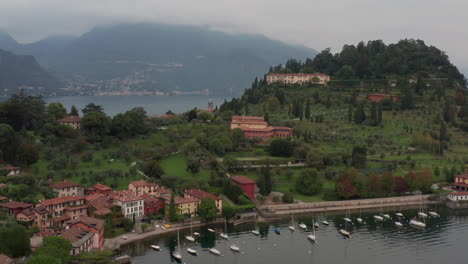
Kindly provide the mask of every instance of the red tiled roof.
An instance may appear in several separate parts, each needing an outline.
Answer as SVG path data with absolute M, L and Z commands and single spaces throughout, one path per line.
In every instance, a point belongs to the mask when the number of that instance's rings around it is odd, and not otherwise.
M 54 222 L 59 222 L 66 221 L 70 219 L 71 219 L 71 217 L 67 215 L 64 215 L 53 219 Z
M 281 76 L 329 76 L 329 75 L 321 73 L 272 73 L 267 75 L 271 76 L 269 75 L 274 76 L 276 75 Z
M 75 210 L 88 208 L 88 206 L 83 204 L 83 205 L 76 206 L 70 207 L 71 206 L 65 207 L 65 210 L 70 211 Z
M 88 202 L 92 201 L 100 196 L 102 196 L 102 194 L 98 193 L 95 193 L 91 194 L 85 197 L 86 202 Z
M 468 196 L 468 192 L 453 192 L 448 195 L 457 196 Z
M 72 225 L 73 225 L 80 222 L 86 225 L 97 229 L 101 229 L 104 225 L 105 220 L 97 219 L 92 217 L 88 217 L 82 216 L 68 222 L 66 223 Z
M 96 215 L 106 215 L 111 213 L 111 210 L 108 208 L 101 208 L 97 210 L 93 213 Z
M 200 200 L 196 198 L 186 198 L 178 196 L 175 196 L 174 198 L 175 204 L 179 204 L 190 203 L 197 202 Z M 166 199 L 165 202 L 166 204 L 170 204 L 170 199 Z
M 61 182 L 54 184 L 50 186 L 51 188 L 60 189 L 73 187 L 77 186 L 81 187 L 82 186 L 76 183 L 66 181 L 62 181 L 64 182 Z
M 97 183 L 99 184 L 94 185 L 94 188 L 99 190 L 101 191 L 105 191 L 112 190 L 112 188 L 108 186 L 101 184 Z
M 257 183 L 253 180 L 245 176 L 233 176 L 232 175 L 231 180 L 239 184 L 254 184 Z
M 189 189 L 185 190 L 185 194 L 196 198 L 200 200 L 201 200 L 205 198 L 210 198 L 216 201 L 222 200 L 220 198 L 210 193 L 197 189 L 191 188 L 193 189 Z
M 8 198 L 4 196 L 0 196 L 0 201 L 2 201 L 8 199 Z
M 57 122 L 62 123 L 76 123 L 80 122 L 82 118 L 78 116 L 69 116 L 71 117 L 67 117 L 57 120 Z
M 117 200 L 123 202 L 128 202 L 142 200 L 142 199 L 136 196 L 132 191 L 126 190 L 120 190 L 122 191 L 117 191 L 113 193 L 110 194 L 110 197 L 115 200 Z
M 144 187 L 148 186 L 150 187 L 157 186 L 157 184 L 155 183 L 150 183 L 143 180 L 138 180 L 140 181 L 136 181 L 129 183 L 135 187 Z
M 6 187 L 7 185 L 3 183 L 0 183 L 0 188 Z
M 31 204 L 20 202 L 15 201 L 11 201 L 9 202 L 8 202 L 0 204 L 0 207 L 3 207 L 11 209 L 15 209 L 28 208 L 34 206 Z
M 25 209 L 18 213 L 18 214 L 22 214 L 26 216 L 30 216 L 34 214 L 34 212 L 32 208 L 27 208 Z
M 463 183 L 459 182 L 460 183 L 454 183 L 451 185 L 455 186 L 468 188 L 468 184 Z
M 64 231 L 64 232 L 59 236 L 67 239 L 73 243 L 79 241 L 84 237 L 90 233 L 92 233 L 91 232 L 83 228 L 82 228 L 75 226 L 71 228 Z
M 3 254 L 0 254 L 0 264 L 10 264 L 15 262 L 14 259 L 11 258 Z
M 86 198 L 83 196 L 66 196 L 62 197 L 59 197 L 46 200 L 45 200 L 40 203 L 44 206 L 47 206 L 60 204 L 68 202 L 76 201 L 80 200 L 84 200 Z
M 163 194 L 172 194 L 172 191 L 171 190 L 160 187 L 159 189 L 158 187 L 156 191 L 162 195 Z
M 456 175 L 455 178 L 457 178 L 468 179 L 468 174 L 463 174 L 459 175 Z
M 20 170 L 20 167 L 17 167 L 9 165 L 8 166 L 4 166 L 0 169 L 9 170 Z

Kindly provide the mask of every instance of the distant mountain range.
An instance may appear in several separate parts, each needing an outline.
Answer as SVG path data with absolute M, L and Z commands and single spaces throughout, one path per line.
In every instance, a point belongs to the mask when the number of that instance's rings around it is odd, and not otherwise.
M 228 34 L 199 27 L 156 24 L 125 24 L 109 27 L 96 28 L 78 38 L 60 37 L 53 37 L 29 44 L 19 44 L 6 33 L 0 34 L 0 48 L 20 54 L 34 55 L 42 65 L 50 71 L 66 80 L 69 84 L 66 90 L 70 92 L 97 93 L 148 91 L 160 91 L 164 92 L 206 90 L 213 94 L 232 93 L 236 95 L 241 94 L 244 88 L 249 87 L 253 78 L 263 75 L 269 66 L 278 64 L 290 58 L 294 58 L 304 61 L 307 57 L 311 58 L 318 54 L 315 50 L 301 46 L 296 46 L 269 39 L 260 35 L 236 34 Z
M 40 66 L 32 55 L 19 55 L 0 49 L 0 97 L 10 95 L 18 92 L 22 89 L 31 94 L 48 94 L 56 92 L 62 85 L 58 80 Z

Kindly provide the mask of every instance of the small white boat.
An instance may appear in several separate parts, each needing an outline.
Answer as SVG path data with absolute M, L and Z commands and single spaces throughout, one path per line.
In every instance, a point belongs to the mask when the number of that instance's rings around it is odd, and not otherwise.
M 292 231 L 295 231 L 295 227 L 293 226 L 288 226 L 288 229 Z
M 339 231 L 341 235 L 345 236 L 346 237 L 350 238 L 350 233 L 347 231 L 343 229 L 340 229 Z
M 216 255 L 220 256 L 221 254 L 222 253 L 218 250 L 214 248 L 210 248 L 212 249 L 209 249 L 209 252 L 215 255 Z
M 236 245 L 234 244 L 230 246 L 230 249 L 235 252 L 240 252 L 240 248 Z
M 363 223 L 363 219 L 359 217 L 356 219 L 358 223 Z
M 222 238 L 227 240 L 228 238 L 228 234 L 224 233 L 222 233 L 220 234 L 221 238 Z
M 251 233 L 257 236 L 261 235 L 260 234 L 258 230 L 252 230 Z
M 194 232 L 193 235 L 196 236 L 200 236 L 200 233 L 196 232 Z
M 188 248 L 187 251 L 189 253 L 196 256 L 197 255 L 198 255 L 197 251 L 191 248 Z
M 210 232 L 214 233 L 216 231 L 210 228 L 206 229 Z
M 316 242 L 316 236 L 312 234 L 311 234 L 307 236 L 308 239 L 314 242 Z
M 185 236 L 186 239 L 191 242 L 195 242 L 195 238 L 192 236 Z
M 323 224 L 327 226 L 329 225 L 329 222 L 325 220 L 323 220 L 322 223 Z
M 317 222 L 315 222 L 314 225 L 315 228 L 318 228 L 319 227 L 319 223 Z
M 421 211 L 417 213 L 419 214 L 418 215 L 422 217 L 426 217 L 429 216 L 425 213 Z
M 399 212 L 394 214 L 398 217 L 403 217 L 403 214 Z
M 387 219 L 390 219 L 391 218 L 389 214 L 383 214 L 383 217 Z
M 178 261 L 181 261 L 182 260 L 182 256 L 179 252 L 175 251 L 177 252 L 173 252 L 172 255 L 174 258 L 175 259 Z
M 351 224 L 352 220 L 349 218 L 345 217 L 344 219 L 346 222 L 350 222 Z
M 384 220 L 382 216 L 378 215 L 375 215 L 373 216 L 375 220 L 379 221 L 383 221 Z
M 417 220 L 413 219 L 408 222 L 412 225 L 419 227 L 421 227 L 425 228 L 426 226 L 426 224 Z
M 401 222 L 397 221 L 396 220 L 395 225 L 398 227 L 402 227 L 403 225 Z
M 305 229 L 303 230 L 307 229 L 307 225 L 303 223 L 301 223 L 298 225 L 301 229 Z
M 429 211 L 429 215 L 431 215 L 433 217 L 440 217 L 440 216 L 437 212 L 431 211 Z
M 159 245 L 150 245 L 151 248 L 157 251 L 161 251 L 161 249 Z

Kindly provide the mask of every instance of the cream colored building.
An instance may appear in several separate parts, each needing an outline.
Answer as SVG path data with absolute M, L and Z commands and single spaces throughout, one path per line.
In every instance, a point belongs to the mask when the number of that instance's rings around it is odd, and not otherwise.
M 215 203 L 217 209 L 217 213 L 220 214 L 222 213 L 222 199 L 210 193 L 197 189 L 191 188 L 193 189 L 189 189 L 185 190 L 184 195 L 185 198 L 194 198 L 198 200 L 198 206 L 204 198 L 208 198 L 212 199 Z
M 110 198 L 113 204 L 121 207 L 121 211 L 127 219 L 131 219 L 135 218 L 138 219 L 144 215 L 144 209 L 143 198 L 137 197 L 132 191 L 126 190 L 117 191 L 109 195 Z
M 71 127 L 77 130 L 81 129 L 80 128 L 81 120 L 82 118 L 78 116 L 72 116 L 68 117 L 57 120 L 58 123 L 66 125 Z
M 234 116 L 232 117 L 231 126 L 231 130 L 235 129 L 236 128 L 240 128 L 245 127 L 243 128 L 258 129 L 265 129 L 268 127 L 268 123 L 264 121 L 264 117 L 248 116 Z
M 330 81 L 330 76 L 322 73 L 304 74 L 301 73 L 295 74 L 271 73 L 273 74 L 268 74 L 266 78 L 268 84 L 270 84 L 276 82 L 281 82 L 285 84 L 293 84 L 297 83 L 302 85 L 305 84 L 311 83 L 325 85 Z M 316 82 L 314 82 L 314 78 L 318 78 Z
M 128 185 L 128 189 L 133 192 L 136 196 L 139 196 L 146 193 L 156 195 L 158 190 L 158 185 L 155 183 L 149 183 L 143 180 L 139 180 L 141 181 L 136 181 L 132 182 Z
M 184 215 L 186 214 L 188 215 L 197 214 L 198 210 L 199 200 L 195 198 L 185 198 L 177 196 L 175 197 L 174 198 L 175 204 L 177 208 L 180 215 Z M 170 205 L 170 199 L 166 199 L 165 203 L 166 205 Z M 170 210 L 166 210 L 167 213 Z
M 52 185 L 49 187 L 53 188 L 53 190 L 55 197 L 76 196 L 83 196 L 84 194 L 84 187 L 78 184 L 71 182 L 64 181 Z

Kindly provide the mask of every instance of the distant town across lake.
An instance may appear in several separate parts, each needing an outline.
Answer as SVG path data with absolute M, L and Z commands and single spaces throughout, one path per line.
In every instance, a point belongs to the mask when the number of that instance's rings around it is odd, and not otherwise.
M 127 111 L 135 107 L 144 107 L 148 115 L 163 115 L 169 110 L 175 113 L 181 113 L 190 110 L 195 107 L 202 109 L 207 109 L 209 99 L 213 102 L 215 106 L 218 106 L 226 99 L 230 100 L 230 97 L 223 97 L 219 96 L 211 97 L 207 95 L 187 95 L 165 96 L 135 96 L 131 95 L 129 96 L 73 96 L 51 97 L 44 98 L 47 103 L 56 102 L 60 102 L 69 110 L 72 105 L 75 105 L 79 110 L 83 109 L 86 104 L 93 103 L 103 106 L 105 113 L 111 116 Z

